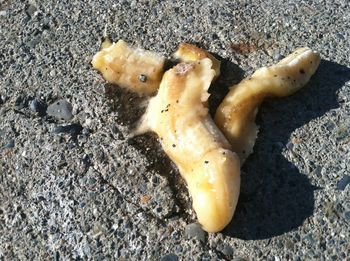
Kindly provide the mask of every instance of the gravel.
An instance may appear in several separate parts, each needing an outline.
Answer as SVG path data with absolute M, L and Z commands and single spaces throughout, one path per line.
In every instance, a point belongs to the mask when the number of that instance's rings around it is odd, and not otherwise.
M 54 133 L 67 133 L 73 135 L 71 136 L 76 136 L 80 134 L 81 133 L 83 128 L 80 124 L 76 123 L 68 125 L 60 125 L 56 127 L 55 126 Z
M 72 111 L 73 107 L 72 106 L 68 101 L 64 100 L 59 100 L 52 104 L 47 107 L 47 114 L 50 116 L 52 116 L 58 119 L 66 120 L 67 121 L 72 119 L 73 117 Z
M 185 234 L 187 237 L 188 238 L 195 238 L 202 242 L 205 242 L 206 236 L 206 232 L 204 231 L 203 230 L 200 224 L 196 223 L 191 223 L 193 224 L 188 224 L 185 228 Z
M 33 112 L 38 113 L 39 116 L 44 116 L 46 114 L 47 106 L 45 103 L 39 100 L 35 99 L 34 99 L 29 102 L 29 107 Z
M 15 141 L 12 139 L 8 141 L 9 142 L 5 144 L 4 147 L 5 148 L 9 148 L 9 149 L 14 147 L 15 145 Z
M 78 259 L 111 260 L 344 260 L 350 257 L 349 236 L 350 207 L 348 178 L 350 171 L 350 46 L 350 3 L 344 0 L 334 1 L 192 1 L 60 1 L 54 4 L 46 0 L 25 2 L 8 0 L 0 3 L 0 88 L 0 260 L 67 260 Z M 144 110 L 145 99 L 105 83 L 100 74 L 92 69 L 90 61 L 99 48 L 105 32 L 114 41 L 121 39 L 169 57 L 179 43 L 185 41 L 204 47 L 223 61 L 221 77 L 211 88 L 210 112 L 213 112 L 228 88 L 259 67 L 271 64 L 298 47 L 306 45 L 320 52 L 322 59 L 319 69 L 306 87 L 291 97 L 265 101 L 258 114 L 259 134 L 253 153 L 242 168 L 242 182 L 240 199 L 232 222 L 222 233 L 207 234 L 196 227 L 189 238 L 196 219 L 185 184 L 175 167 L 162 151 L 156 138 L 150 134 L 134 137 L 131 132 Z
M 339 181 L 337 184 L 337 189 L 339 190 L 343 190 L 347 187 L 346 186 L 350 184 L 350 176 L 348 175 L 344 175 Z
M 159 260 L 164 261 L 178 261 L 179 259 L 177 255 L 173 254 L 168 254 L 164 256 Z

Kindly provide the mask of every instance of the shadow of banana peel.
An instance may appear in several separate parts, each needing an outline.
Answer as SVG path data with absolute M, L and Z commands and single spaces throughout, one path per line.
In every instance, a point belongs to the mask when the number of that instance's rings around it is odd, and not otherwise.
M 330 110 L 338 107 L 337 92 L 350 78 L 350 69 L 342 65 L 330 61 L 322 60 L 318 70 L 307 86 L 294 95 L 286 98 L 269 100 L 262 105 L 258 118 L 260 130 L 253 154 L 248 159 L 242 169 L 241 193 L 236 212 L 233 219 L 223 232 L 225 235 L 248 240 L 267 239 L 291 231 L 301 226 L 306 219 L 313 215 L 314 205 L 314 192 L 317 188 L 311 185 L 307 175 L 301 174 L 297 168 L 282 155 L 282 151 L 289 141 L 292 132 L 308 123 L 312 120 L 320 117 Z

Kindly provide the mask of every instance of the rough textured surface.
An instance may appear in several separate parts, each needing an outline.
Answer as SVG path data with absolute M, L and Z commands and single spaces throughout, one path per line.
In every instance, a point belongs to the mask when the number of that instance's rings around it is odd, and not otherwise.
M 0 5 L 0 154 L 0 260 L 60 260 L 75 259 L 210 260 L 342 260 L 349 258 L 350 186 L 346 180 L 350 170 L 350 47 L 350 7 L 348 1 L 218 1 L 214 4 L 197 1 L 86 1 L 25 1 L 1 0 Z M 131 137 L 130 130 L 142 112 L 143 99 L 106 84 L 100 75 L 90 67 L 91 58 L 98 49 L 105 29 L 113 40 L 122 39 L 170 57 L 179 42 L 187 41 L 201 45 L 223 60 L 221 77 L 213 87 L 212 111 L 228 87 L 261 66 L 271 64 L 297 47 L 306 45 L 320 52 L 323 60 L 318 71 L 306 88 L 290 98 L 268 101 L 263 104 L 258 117 L 260 132 L 254 154 L 246 161 L 242 174 L 242 192 L 233 221 L 222 233 L 205 235 L 205 242 L 185 235 L 186 226 L 196 221 L 183 183 L 174 167 L 161 151 L 155 138 L 151 135 Z M 45 108 L 63 98 L 72 105 L 73 119 L 64 121 L 45 114 Z

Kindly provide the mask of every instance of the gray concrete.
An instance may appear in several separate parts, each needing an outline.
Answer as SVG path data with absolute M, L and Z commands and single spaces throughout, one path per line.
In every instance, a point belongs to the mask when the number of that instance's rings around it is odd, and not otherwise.
M 349 259 L 350 186 L 348 177 L 350 170 L 350 6 L 347 0 L 331 1 L 216 1 L 212 4 L 198 1 L 130 1 L 28 1 L 0 0 L 0 155 L 0 260 L 206 260 L 344 260 Z M 93 54 L 98 50 L 105 28 L 113 40 L 122 39 L 150 50 L 157 51 L 169 57 L 179 43 L 185 41 L 197 43 L 219 56 L 223 63 L 222 77 L 213 87 L 212 110 L 230 85 L 237 82 L 260 66 L 271 64 L 297 47 L 306 45 L 320 52 L 322 59 L 319 70 L 305 89 L 290 98 L 270 100 L 264 103 L 258 116 L 260 131 L 254 153 L 247 161 L 242 171 L 242 192 L 233 221 L 222 233 L 205 234 L 195 225 L 186 226 L 196 221 L 184 183 L 173 165 L 159 148 L 156 138 L 151 135 L 132 138 L 129 132 L 143 111 L 138 105 L 143 99 L 106 84 L 102 78 L 90 65 Z M 67 100 L 64 115 L 57 115 L 57 105 L 49 116 L 45 108 L 62 99 Z

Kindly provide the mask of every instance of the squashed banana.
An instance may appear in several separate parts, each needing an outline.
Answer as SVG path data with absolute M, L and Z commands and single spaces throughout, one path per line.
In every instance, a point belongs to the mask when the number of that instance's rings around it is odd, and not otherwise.
M 193 201 L 193 207 L 200 223 L 207 232 L 216 232 L 222 230 L 231 220 L 237 203 L 240 187 L 240 165 L 238 156 L 230 150 L 230 145 L 208 114 L 208 110 L 205 105 L 209 95 L 207 91 L 216 71 L 212 69 L 212 62 L 208 57 L 196 62 L 184 62 L 165 72 L 157 95 L 151 99 L 146 113 L 140 126 L 138 133 L 150 130 L 158 134 L 163 148 L 167 154 L 177 166 L 182 176 L 186 182 Z
M 242 165 L 247 156 L 252 153 L 254 144 L 258 133 L 258 128 L 255 123 L 255 119 L 259 106 L 265 97 L 275 96 L 280 97 L 288 96 L 296 92 L 306 84 L 317 69 L 320 62 L 320 55 L 306 47 L 298 49 L 275 65 L 258 69 L 255 73 L 238 84 L 233 86 L 218 108 L 215 117 L 215 122 L 219 128 L 230 142 L 234 151 L 239 155 Z
M 215 78 L 217 78 L 220 74 L 220 66 L 221 62 L 208 52 L 194 45 L 186 43 L 181 43 L 176 51 L 173 56 L 183 62 L 193 62 L 201 60 L 205 58 L 209 58 L 212 62 L 212 67 L 215 71 Z
M 138 48 L 134 49 L 129 46 L 123 40 L 119 40 L 117 43 L 103 42 L 101 50 L 93 57 L 92 64 L 94 68 L 100 71 L 105 79 L 109 82 L 119 85 L 119 86 L 140 94 L 154 94 L 158 88 L 163 75 L 163 70 L 165 58 L 155 53 Z

